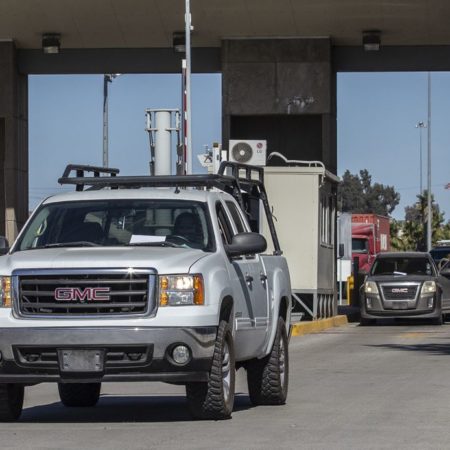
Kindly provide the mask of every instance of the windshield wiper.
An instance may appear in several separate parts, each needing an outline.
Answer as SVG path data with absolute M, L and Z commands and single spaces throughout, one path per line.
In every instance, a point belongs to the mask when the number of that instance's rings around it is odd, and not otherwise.
M 184 248 L 188 248 L 184 246 L 176 244 L 172 242 L 166 241 L 161 241 L 157 242 L 138 242 L 126 244 L 128 246 L 142 246 L 147 247 L 156 246 L 167 247 Z
M 73 241 L 75 242 L 59 243 L 54 243 L 46 244 L 42 246 L 33 247 L 23 250 L 36 250 L 50 248 L 54 248 L 75 247 L 97 247 L 101 245 L 88 241 Z

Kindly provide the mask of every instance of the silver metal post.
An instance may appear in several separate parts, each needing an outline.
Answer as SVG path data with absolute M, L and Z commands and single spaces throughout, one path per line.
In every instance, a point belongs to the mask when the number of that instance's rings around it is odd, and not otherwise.
M 117 77 L 121 75 L 119 72 L 115 74 L 104 74 L 103 95 L 103 167 L 108 167 L 109 161 L 109 150 L 108 121 L 108 83 L 110 83 Z
M 185 35 L 186 57 L 186 118 L 187 122 L 186 127 L 186 132 L 187 136 L 186 143 L 186 170 L 187 174 L 192 174 L 192 145 L 191 122 L 192 122 L 191 115 L 191 85 L 190 81 L 191 73 L 191 24 L 190 3 L 190 0 L 185 0 Z
M 428 74 L 428 131 L 427 135 L 428 139 L 428 148 L 427 181 L 427 208 L 428 212 L 427 225 L 427 251 L 430 251 L 432 247 L 432 228 L 433 216 L 431 196 L 431 75 L 429 71 Z
M 419 121 L 415 126 L 419 131 L 419 163 L 420 169 L 419 173 L 420 185 L 420 190 L 419 192 L 421 196 L 423 193 L 423 183 L 422 179 L 423 171 L 422 166 L 423 168 L 422 161 L 422 132 L 423 128 L 427 128 L 426 124 L 422 121 Z
M 110 81 L 109 75 L 104 74 L 103 93 L 103 167 L 108 167 L 108 84 Z

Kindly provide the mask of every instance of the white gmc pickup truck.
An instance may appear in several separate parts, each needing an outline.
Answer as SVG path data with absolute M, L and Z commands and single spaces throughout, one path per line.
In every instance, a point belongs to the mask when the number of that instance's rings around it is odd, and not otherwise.
M 99 399 L 102 381 L 160 381 L 185 385 L 189 408 L 195 418 L 226 419 L 233 413 L 235 372 L 238 367 L 246 368 L 250 399 L 255 404 L 284 404 L 288 388 L 288 338 L 290 327 L 291 293 L 289 273 L 285 258 L 281 254 L 264 188 L 262 169 L 226 163 L 218 175 L 139 177 L 116 176 L 119 170 L 69 165 L 59 183 L 76 185 L 76 191 L 46 198 L 34 212 L 7 254 L 0 259 L 0 421 L 18 420 L 22 410 L 25 386 L 45 382 L 57 382 L 62 404 L 71 407 L 94 406 Z M 274 242 L 275 254 L 264 254 L 267 244 L 264 237 L 254 231 L 262 214 L 266 215 Z

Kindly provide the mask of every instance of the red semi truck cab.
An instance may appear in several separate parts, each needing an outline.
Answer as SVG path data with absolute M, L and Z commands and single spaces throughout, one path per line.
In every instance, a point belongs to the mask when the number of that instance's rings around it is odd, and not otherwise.
M 358 259 L 360 273 L 368 273 L 372 263 L 376 255 L 381 252 L 385 252 L 390 250 L 390 225 L 388 217 L 372 214 L 352 214 L 352 262 L 356 256 Z

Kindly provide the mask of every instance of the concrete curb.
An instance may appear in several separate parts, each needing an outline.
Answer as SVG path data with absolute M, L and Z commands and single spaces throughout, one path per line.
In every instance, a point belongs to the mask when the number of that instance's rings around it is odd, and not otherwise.
M 292 330 L 292 336 L 301 336 L 307 334 L 319 332 L 330 328 L 347 325 L 348 323 L 348 319 L 346 315 L 340 315 L 329 318 L 316 320 L 314 321 L 306 321 L 298 323 L 293 325 Z

